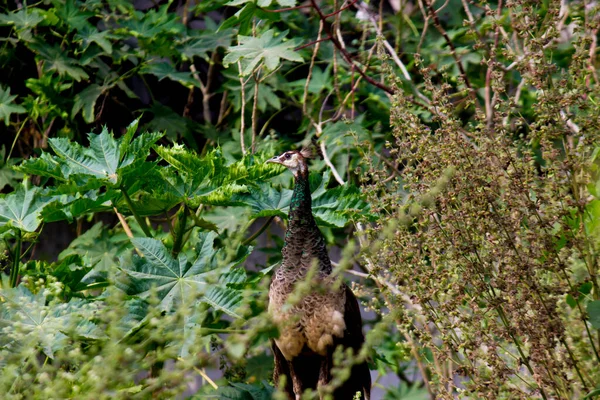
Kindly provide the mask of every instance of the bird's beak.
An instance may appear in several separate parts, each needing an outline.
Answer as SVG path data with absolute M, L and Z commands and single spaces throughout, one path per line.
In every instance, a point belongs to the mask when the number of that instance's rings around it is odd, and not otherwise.
M 281 164 L 281 162 L 280 162 L 278 157 L 276 156 L 272 158 L 267 160 L 265 163 L 270 163 Z

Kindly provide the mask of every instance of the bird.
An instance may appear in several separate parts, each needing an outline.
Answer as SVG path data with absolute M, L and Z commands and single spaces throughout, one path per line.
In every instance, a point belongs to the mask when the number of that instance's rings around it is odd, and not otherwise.
M 292 400 L 299 400 L 307 388 L 319 392 L 320 399 L 324 398 L 328 383 L 332 383 L 333 355 L 338 345 L 345 351 L 350 348 L 356 356 L 364 342 L 361 315 L 357 299 L 351 289 L 332 274 L 332 265 L 327 250 L 324 238 L 317 225 L 312 212 L 312 202 L 309 181 L 308 160 L 315 157 L 318 150 L 315 145 L 297 150 L 290 150 L 267 160 L 267 162 L 283 165 L 293 173 L 295 182 L 289 209 L 288 225 L 282 250 L 282 262 L 275 272 L 270 285 L 268 311 L 279 330 L 279 337 L 271 341 L 274 360 L 273 380 L 276 386 L 280 386 L 280 377 L 285 376 L 285 387 L 280 388 Z M 333 400 L 370 399 L 371 378 L 366 360 L 354 364 L 350 370 L 350 376 L 332 392 Z M 293 303 L 288 300 L 298 292 L 297 287 L 308 280 L 308 285 Z

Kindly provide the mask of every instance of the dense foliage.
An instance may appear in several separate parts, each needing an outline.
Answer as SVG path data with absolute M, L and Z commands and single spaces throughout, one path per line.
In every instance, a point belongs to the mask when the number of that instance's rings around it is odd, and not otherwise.
M 171 398 L 177 395 L 230 399 L 280 398 L 271 381 L 269 340 L 278 334 L 265 311 L 270 272 L 279 260 L 292 183 L 290 174 L 263 161 L 282 151 L 317 139 L 325 159 L 313 163 L 310 179 L 315 217 L 327 240 L 339 275 L 350 279 L 366 310 L 367 347 L 359 357 L 369 357 L 375 380 L 374 398 L 591 398 L 600 393 L 600 172 L 599 149 L 600 119 L 597 45 L 600 16 L 597 3 L 545 1 L 391 1 L 387 2 L 264 0 L 202 1 L 48 0 L 30 4 L 18 1 L 0 6 L 1 49 L 0 116 L 2 129 L 0 223 L 3 250 L 0 289 L 0 391 L 8 398 Z M 352 360 L 337 354 L 336 375 L 340 380 Z

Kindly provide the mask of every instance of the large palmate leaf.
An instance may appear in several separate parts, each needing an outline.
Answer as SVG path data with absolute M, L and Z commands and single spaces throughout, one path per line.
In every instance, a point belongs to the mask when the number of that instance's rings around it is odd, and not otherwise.
M 283 42 L 284 33 L 275 38 L 275 30 L 268 30 L 259 37 L 246 36 L 238 35 L 239 45 L 230 47 L 228 54 L 224 57 L 223 62 L 225 66 L 241 61 L 242 65 L 242 75 L 250 75 L 259 65 L 263 65 L 267 71 L 273 71 L 278 67 L 282 59 L 299 62 L 303 61 L 302 57 L 293 50 L 297 44 L 293 41 Z
M 88 316 L 95 307 L 93 304 L 88 304 L 79 299 L 74 299 L 67 303 L 53 302 L 46 304 L 46 296 L 41 292 L 35 295 L 22 285 L 12 289 L 0 290 L 0 298 L 3 305 L 0 309 L 0 326 L 2 330 L 0 337 L 0 346 L 13 348 L 17 346 L 38 347 L 50 358 L 54 358 L 54 353 L 68 345 L 68 336 L 91 339 L 97 339 L 103 336 L 102 332 L 90 321 Z
M 41 216 L 45 222 L 53 222 L 66 220 L 72 222 L 77 218 L 89 213 L 94 213 L 107 211 L 113 209 L 112 200 L 116 199 L 119 195 L 118 191 L 113 190 L 100 194 L 98 189 L 86 193 L 71 195 L 54 196 L 54 200 L 47 205 L 43 210 Z
M 255 187 L 249 187 L 249 194 L 244 194 L 240 196 L 240 201 L 251 207 L 253 218 L 268 217 L 274 216 L 287 217 L 287 212 L 291 199 L 293 191 L 288 189 L 282 189 L 278 190 L 265 183 L 260 183 Z
M 319 225 L 331 227 L 343 227 L 353 218 L 366 215 L 368 211 L 368 204 L 361 197 L 360 190 L 351 184 L 347 184 L 330 189 L 326 189 L 329 181 L 329 174 L 322 175 L 311 175 L 312 201 L 312 209 L 314 217 Z M 252 218 L 275 216 L 287 217 L 292 191 L 284 188 L 278 189 L 264 183 L 260 183 L 252 187 L 248 187 L 248 193 L 233 196 L 236 204 L 243 204 L 250 207 L 252 211 Z
M 0 25 L 10 25 L 14 26 L 17 30 L 28 29 L 33 28 L 43 21 L 44 19 L 39 10 L 34 8 L 26 9 L 28 8 L 22 8 L 17 11 L 6 14 L 0 14 Z
M 136 11 L 131 17 L 120 21 L 122 26 L 127 29 L 127 34 L 140 38 L 153 39 L 162 35 L 173 36 L 171 35 L 182 33 L 185 29 L 179 17 L 176 13 L 169 13 L 170 2 L 162 5 L 157 9 L 152 9 L 145 12 Z
M 136 129 L 138 120 L 130 125 L 126 134 L 120 139 L 116 139 L 105 127 L 100 134 L 88 134 L 90 146 L 84 147 L 65 138 L 52 138 L 48 141 L 57 156 L 49 156 L 44 154 L 38 158 L 24 161 L 18 170 L 23 172 L 65 180 L 78 176 L 92 177 L 99 180 L 105 184 L 117 185 L 124 176 L 139 173 L 136 169 L 145 159 L 151 146 L 163 135 L 159 133 L 144 133 L 132 140 L 133 133 Z
M 171 147 L 155 146 L 155 151 L 166 161 L 171 165 L 172 169 L 160 169 L 161 183 L 157 182 L 152 193 L 152 199 L 143 199 L 143 204 L 154 205 L 161 207 L 168 204 L 175 204 L 182 201 L 192 207 L 196 207 L 201 204 L 224 205 L 231 204 L 236 194 L 247 191 L 246 186 L 271 177 L 281 172 L 265 164 L 266 157 L 264 153 L 225 165 L 227 161 L 218 149 L 209 152 L 201 157 L 180 145 L 176 145 Z
M 241 300 L 241 295 L 232 293 L 233 289 L 227 287 L 231 282 L 236 283 L 239 276 L 230 272 L 233 265 L 240 261 L 239 259 L 219 269 L 216 257 L 217 252 L 213 246 L 217 234 L 211 233 L 200 233 L 195 247 L 197 251 L 194 262 L 190 262 L 185 254 L 181 253 L 177 259 L 173 258 L 165 246 L 160 240 L 145 238 L 132 238 L 132 243 L 143 256 L 134 255 L 132 263 L 122 262 L 121 268 L 127 276 L 127 281 L 123 283 L 123 287 L 127 294 L 147 298 L 154 290 L 159 302 L 158 308 L 170 312 L 176 306 L 181 304 L 190 305 L 196 303 L 199 299 L 220 310 L 237 317 L 235 307 Z M 248 253 L 243 251 L 242 259 L 246 257 Z
M 4 119 L 5 125 L 9 126 L 10 118 L 11 114 L 17 114 L 23 113 L 27 110 L 23 107 L 14 103 L 17 96 L 15 95 L 10 96 L 10 87 L 6 88 L 6 90 L 0 85 L 0 119 Z
M 39 9 L 23 7 L 16 11 L 5 14 L 0 14 L 0 26 L 5 25 L 15 26 L 14 27 L 20 40 L 27 42 L 31 42 L 33 39 L 32 29 L 36 27 L 41 22 L 45 19 Z
M 32 48 L 40 55 L 44 62 L 44 69 L 48 71 L 56 71 L 61 77 L 67 75 L 77 81 L 89 78 L 88 74 L 80 67 L 81 65 L 78 60 L 68 57 L 65 50 L 61 49 L 59 45 L 52 46 L 45 43 L 38 42 L 31 45 Z
M 25 232 L 34 232 L 39 226 L 42 220 L 40 215 L 43 209 L 52 199 L 42 194 L 40 188 L 33 186 L 31 188 L 27 180 L 22 185 L 18 186 L 16 190 L 0 199 L 0 232 L 4 232 L 11 228 L 15 228 Z

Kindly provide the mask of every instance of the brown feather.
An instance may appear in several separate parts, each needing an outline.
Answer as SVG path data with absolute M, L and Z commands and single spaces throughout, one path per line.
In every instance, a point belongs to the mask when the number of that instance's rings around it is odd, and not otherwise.
M 287 152 L 273 159 L 294 171 L 295 185 L 290 205 L 289 222 L 282 251 L 282 263 L 275 273 L 269 291 L 269 311 L 279 328 L 280 336 L 273 341 L 275 367 L 273 376 L 275 385 L 279 385 L 281 376 L 288 377 L 285 387 L 280 388 L 292 399 L 298 399 L 306 389 L 325 391 L 331 390 L 334 351 L 340 345 L 344 351 L 351 348 L 354 354 L 358 354 L 364 342 L 359 304 L 347 285 L 336 286 L 337 278 L 331 274 L 332 269 L 324 239 L 313 217 L 306 159 L 315 157 L 318 146 L 312 146 L 293 153 L 301 155 L 298 160 Z M 332 392 L 334 400 L 353 399 L 357 392 L 361 393 L 363 400 L 369 400 L 371 383 L 370 374 L 366 361 L 352 366 L 350 377 Z M 305 280 L 312 268 L 316 268 L 311 284 L 315 289 L 292 305 L 288 304 L 288 296 L 293 293 L 296 284 Z

